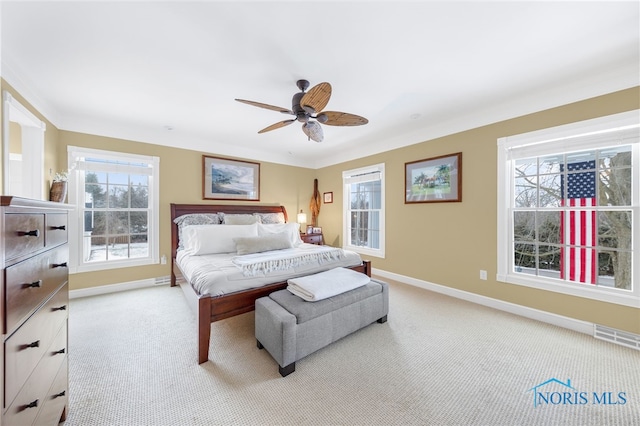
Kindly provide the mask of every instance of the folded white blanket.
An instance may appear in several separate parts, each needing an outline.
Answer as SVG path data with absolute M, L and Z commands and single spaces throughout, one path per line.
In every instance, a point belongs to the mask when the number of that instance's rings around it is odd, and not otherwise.
M 365 285 L 370 282 L 370 277 L 362 273 L 343 267 L 339 267 L 330 270 L 315 274 L 297 278 L 289 279 L 287 289 L 295 295 L 307 301 L 317 301 L 343 293 Z
M 250 254 L 233 257 L 232 262 L 242 270 L 244 276 L 254 276 L 275 271 L 280 271 L 299 267 L 306 264 L 317 263 L 321 265 L 330 262 L 343 259 L 345 257 L 343 249 L 326 246 L 311 245 L 307 244 L 297 248 L 277 250 Z

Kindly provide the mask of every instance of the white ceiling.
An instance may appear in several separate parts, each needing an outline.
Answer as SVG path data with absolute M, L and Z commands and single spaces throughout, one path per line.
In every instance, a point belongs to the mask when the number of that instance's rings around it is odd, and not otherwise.
M 361 1 L 348 2 L 324 1 L 192 1 L 82 1 L 1 1 L 1 76 L 60 129 L 191 149 L 214 154 L 316 168 L 407 145 L 640 84 L 640 14 L 638 1 L 609 2 Z M 367 125 L 356 127 L 323 126 L 326 139 L 320 144 L 307 140 L 298 123 L 263 134 L 256 131 L 289 116 L 233 101 L 236 97 L 289 108 L 300 78 L 308 79 L 312 86 L 326 80 L 334 90 L 326 109 L 353 113 L 370 119 Z

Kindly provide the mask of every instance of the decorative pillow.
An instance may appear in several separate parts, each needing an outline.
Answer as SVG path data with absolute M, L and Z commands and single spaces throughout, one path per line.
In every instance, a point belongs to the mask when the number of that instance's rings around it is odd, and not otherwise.
M 289 236 L 285 233 L 281 233 L 277 234 L 254 237 L 248 237 L 234 238 L 238 255 L 242 255 L 283 249 L 291 248 L 292 246 Z
M 184 227 L 183 231 L 185 251 L 192 255 L 198 255 L 224 253 L 231 253 L 236 251 L 236 245 L 233 238 L 248 237 L 254 237 L 258 236 L 256 223 L 249 225 L 228 225 L 224 226 L 194 225 Z
M 200 214 L 190 214 L 182 215 L 174 219 L 174 223 L 180 226 L 198 225 L 213 224 L 219 224 L 222 222 L 221 218 L 218 214 L 214 213 L 211 214 L 207 213 L 202 213 Z
M 174 219 L 174 223 L 178 224 L 178 249 L 184 249 L 182 231 L 185 226 L 196 225 L 211 225 L 223 223 L 221 217 L 217 214 L 201 213 L 203 214 L 190 214 L 182 215 Z
M 259 223 L 266 224 L 278 224 L 285 223 L 285 218 L 284 213 L 280 212 L 275 213 L 253 213 L 253 215 L 259 217 L 260 219 Z
M 258 235 L 261 236 L 284 233 L 288 236 L 292 246 L 295 247 L 303 243 L 300 237 L 300 227 L 299 223 L 293 222 L 277 224 L 258 224 Z
M 255 216 L 251 214 L 223 214 L 223 223 L 226 225 L 247 225 L 257 223 L 259 223 L 260 218 Z

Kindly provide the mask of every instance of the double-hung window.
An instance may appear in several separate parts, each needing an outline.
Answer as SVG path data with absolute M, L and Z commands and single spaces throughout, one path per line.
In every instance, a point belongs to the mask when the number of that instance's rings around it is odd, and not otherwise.
M 638 110 L 531 133 L 501 138 L 498 142 L 498 280 L 558 292 L 631 306 L 640 306 L 640 286 L 638 282 L 640 259 L 640 188 L 640 132 Z
M 385 254 L 385 229 L 384 206 L 385 195 L 384 174 L 384 164 L 378 164 L 372 166 L 343 172 L 343 184 L 344 188 L 343 205 L 344 214 L 343 225 L 344 244 L 345 248 L 361 253 L 383 258 Z
M 159 158 L 155 157 L 74 147 L 69 146 L 68 151 L 70 173 L 69 180 L 69 202 L 75 205 L 74 219 L 70 221 L 71 234 L 76 240 L 71 253 L 71 272 L 81 272 L 158 263 L 159 228 L 158 219 L 159 190 L 158 186 L 159 166 Z

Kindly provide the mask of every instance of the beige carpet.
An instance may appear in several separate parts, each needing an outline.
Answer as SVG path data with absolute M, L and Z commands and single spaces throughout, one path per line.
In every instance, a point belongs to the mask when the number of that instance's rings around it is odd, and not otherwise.
M 165 286 L 73 300 L 70 305 L 70 408 L 66 426 L 112 425 L 640 425 L 640 352 L 567 330 L 401 284 L 391 283 L 389 321 L 384 324 L 373 324 L 296 363 L 296 372 L 282 379 L 275 363 L 266 351 L 257 349 L 253 330 L 254 312 L 212 324 L 211 360 L 201 366 L 196 363 L 195 322 L 179 288 Z M 581 391 L 588 397 L 588 404 L 541 404 L 534 408 L 534 393 L 528 390 L 552 378 L 565 382 L 570 378 L 578 403 Z M 592 394 L 611 393 L 610 404 L 592 403 Z M 568 389 L 555 382 L 540 389 L 559 395 Z M 618 398 L 621 391 L 625 402 Z

